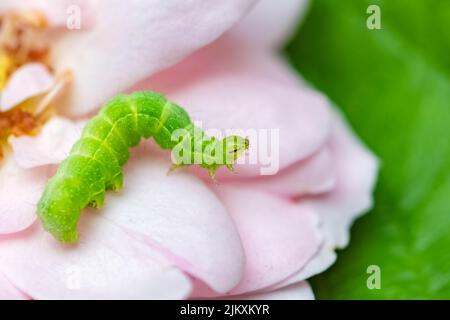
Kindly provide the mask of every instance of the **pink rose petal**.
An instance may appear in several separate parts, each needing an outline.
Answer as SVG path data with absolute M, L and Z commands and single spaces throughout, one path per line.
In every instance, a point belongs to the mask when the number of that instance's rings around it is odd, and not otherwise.
M 297 25 L 306 11 L 309 0 L 285 0 L 281 1 L 267 0 L 260 0 L 252 9 L 250 13 L 231 30 L 232 35 L 239 38 L 239 40 L 261 48 L 280 48 L 296 29 Z
M 8 141 L 12 147 L 15 160 L 22 168 L 31 168 L 51 164 L 58 164 L 67 157 L 72 146 L 81 135 L 83 122 L 76 123 L 61 117 L 53 117 L 43 127 L 39 135 L 35 136 L 23 136 L 17 137 L 11 136 Z
M 308 194 L 319 194 L 329 191 L 334 187 L 336 179 L 329 150 L 326 148 L 323 149 L 296 166 L 286 172 L 282 172 L 275 177 L 274 181 L 268 181 L 265 189 L 275 192 L 296 196 Z
M 32 97 L 45 93 L 51 88 L 54 83 L 54 79 L 45 66 L 37 63 L 29 63 L 22 66 L 13 73 L 6 85 L 1 92 L 0 107 L 0 111 L 3 112 L 9 110 L 15 106 Z
M 14 237 L 0 238 L 0 269 L 15 286 L 35 299 L 178 299 L 186 297 L 190 290 L 190 281 L 182 272 L 173 267 L 158 253 L 135 239 L 100 215 L 91 214 L 83 216 L 80 225 L 81 239 L 79 243 L 74 245 L 66 245 L 59 243 L 41 228 L 39 223 Z
M 171 99 L 187 109 L 193 120 L 201 121 L 204 129 L 228 130 L 233 129 L 251 130 L 257 134 L 256 138 L 251 136 L 249 154 L 257 155 L 265 152 L 266 148 L 271 147 L 264 140 L 272 130 L 279 130 L 279 146 L 274 145 L 274 149 L 280 153 L 272 155 L 274 162 L 271 167 L 270 159 L 259 155 L 256 163 L 235 166 L 239 175 L 234 175 L 225 170 L 219 171 L 218 176 L 221 180 L 226 177 L 237 178 L 260 175 L 262 169 L 274 174 L 278 168 L 284 168 L 306 158 L 319 150 L 328 137 L 330 125 L 330 113 L 327 99 L 315 91 L 304 86 L 286 65 L 278 58 L 268 53 L 253 51 L 244 47 L 236 47 L 229 43 L 227 39 L 223 39 L 217 43 L 195 54 L 178 65 L 151 78 L 135 86 L 132 90 L 152 89 L 167 94 Z
M 334 167 L 330 153 L 328 148 L 324 147 L 323 149 L 308 158 L 280 171 L 277 175 L 271 176 L 263 176 L 243 181 L 247 187 L 257 188 L 290 198 L 297 198 L 302 195 L 324 193 L 332 190 L 336 181 Z M 226 185 L 233 185 L 232 181 Z
M 238 229 L 246 256 L 246 261 L 243 278 L 238 285 L 230 292 L 234 295 L 261 289 L 280 281 L 301 269 L 318 250 L 322 240 L 318 227 L 318 220 L 314 212 L 299 207 L 292 202 L 279 198 L 267 193 L 246 188 L 220 186 L 215 189 L 229 211 Z
M 329 145 L 335 164 L 335 168 L 337 175 L 337 181 L 336 186 L 331 192 L 313 197 L 306 197 L 300 204 L 315 211 L 319 214 L 322 223 L 320 228 L 325 240 L 320 250 L 303 270 L 274 286 L 276 289 L 306 279 L 327 269 L 336 259 L 335 249 L 344 247 L 348 244 L 350 227 L 355 219 L 372 207 L 372 196 L 378 170 L 378 162 L 374 155 L 360 142 L 346 125 L 344 120 L 337 114 L 334 121 L 333 131 Z
M 195 120 L 203 120 L 204 128 L 233 129 L 280 129 L 280 173 L 273 177 L 256 178 L 262 168 L 262 164 L 238 166 L 239 179 L 227 180 L 231 175 L 221 175 L 227 182 L 215 188 L 221 201 L 198 179 L 182 172 L 166 177 L 169 161 L 142 153 L 147 147 L 141 147 L 126 168 L 125 187 L 121 194 L 108 194 L 106 207 L 102 211 L 87 210 L 80 224 L 82 242 L 77 245 L 65 247 L 57 243 L 36 224 L 21 233 L 0 237 L 0 288 L 9 284 L 34 298 L 183 298 L 190 295 L 191 283 L 180 269 L 188 273 L 207 288 L 207 296 L 219 293 L 248 294 L 258 298 L 313 297 L 310 287 L 302 280 L 327 268 L 335 259 L 334 249 L 348 244 L 348 230 L 355 217 L 370 207 L 377 166 L 376 160 L 357 140 L 340 120 L 332 121 L 327 100 L 303 84 L 279 59 L 266 52 L 257 52 L 251 47 L 275 47 L 282 42 L 294 20 L 294 12 L 301 2 L 292 0 L 281 6 L 263 0 L 248 17 L 221 40 L 135 87 L 161 91 L 189 110 Z M 252 0 L 203 3 L 198 0 L 187 3 L 180 0 L 146 2 L 133 0 L 126 3 L 115 0 L 108 2 L 91 2 L 84 13 L 99 12 L 92 27 L 68 33 L 55 45 L 54 58 L 59 71 L 69 67 L 76 73 L 69 112 L 74 115 L 90 112 L 106 99 L 152 73 L 170 65 L 214 39 L 230 27 L 250 6 Z M 0 234 L 23 230 L 34 221 L 34 206 L 52 166 L 25 171 L 18 166 L 31 167 L 59 162 L 67 153 L 73 133 L 62 139 L 61 130 L 65 125 L 56 119 L 46 126 L 39 138 L 11 138 L 14 154 L 0 168 Z M 270 14 L 283 18 L 278 27 L 268 31 L 265 19 Z M 267 191 L 285 196 L 307 195 L 297 205 L 282 197 L 276 197 Z M 268 35 L 262 41 L 252 40 L 257 33 Z M 317 222 L 320 216 L 324 223 L 319 227 L 325 238 L 323 243 Z M 255 149 L 259 141 L 253 141 L 250 146 Z
M 376 158 L 359 140 L 347 126 L 340 115 L 336 115 L 329 145 L 334 160 L 337 179 L 336 187 L 330 193 L 313 197 L 306 197 L 301 203 L 318 212 L 323 222 L 322 228 L 328 241 L 332 243 L 339 248 L 343 248 L 348 244 L 349 238 L 349 229 L 354 220 L 372 207 L 373 199 L 372 195 L 374 190 L 378 169 L 378 162 Z
M 315 275 L 319 274 L 329 268 L 337 259 L 337 255 L 334 247 L 330 247 L 328 243 L 324 243 L 320 249 L 308 263 L 305 267 L 298 272 L 283 280 L 265 289 L 268 291 L 273 290 L 278 290 L 294 284 L 299 283 L 314 276 Z
M 11 284 L 7 278 L 0 272 L 0 300 L 25 300 L 28 298 Z
M 112 0 L 91 2 L 91 12 L 95 12 L 94 25 L 86 29 L 67 31 L 53 46 L 54 63 L 57 71 L 72 70 L 74 75 L 74 84 L 67 112 L 73 115 L 82 115 L 94 110 L 107 99 L 153 73 L 174 64 L 190 53 L 213 41 L 229 28 L 247 12 L 255 0 L 204 1 L 200 0 L 187 1 L 183 0 L 131 0 L 127 1 Z
M 24 229 L 30 226 L 36 220 L 35 208 L 46 182 L 53 172 L 53 168 L 49 167 L 36 168 L 32 169 L 25 169 L 21 168 L 12 156 L 7 154 L 5 159 L 0 162 L 0 234 L 4 234 L 16 232 Z
M 196 177 L 180 172 L 167 176 L 167 171 L 170 165 L 170 159 L 164 160 L 160 159 L 156 156 L 151 156 L 145 147 L 140 147 L 135 156 L 127 165 L 123 192 L 116 194 L 109 194 L 104 208 L 98 214 L 120 226 L 129 234 L 158 249 L 180 268 L 203 280 L 218 292 L 226 292 L 238 283 L 242 275 L 244 258 L 239 236 L 231 219 L 217 197 Z

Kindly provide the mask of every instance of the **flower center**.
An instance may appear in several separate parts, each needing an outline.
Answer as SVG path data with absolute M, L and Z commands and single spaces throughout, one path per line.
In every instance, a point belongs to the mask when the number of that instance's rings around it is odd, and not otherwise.
M 54 79 L 54 85 L 44 93 L 28 97 L 15 105 L 5 108 L 1 98 L 0 101 L 0 125 L 0 160 L 3 156 L 3 151 L 10 136 L 32 135 L 37 133 L 44 123 L 48 120 L 52 113 L 50 105 L 70 80 L 70 72 L 65 72 L 59 75 L 55 75 L 49 59 L 50 45 L 49 27 L 46 18 L 37 11 L 20 11 L 18 12 L 8 12 L 0 15 L 0 97 L 7 87 L 9 81 L 17 70 L 23 66 L 31 63 L 42 65 Z

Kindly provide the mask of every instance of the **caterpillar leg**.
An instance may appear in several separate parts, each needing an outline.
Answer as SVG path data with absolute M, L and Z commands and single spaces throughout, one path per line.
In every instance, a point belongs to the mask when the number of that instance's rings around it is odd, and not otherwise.
M 105 192 L 103 189 L 103 191 L 96 193 L 98 194 L 93 195 L 90 201 L 89 202 L 88 206 L 94 208 L 100 208 L 104 205 L 105 197 Z
M 178 169 L 184 167 L 182 166 L 186 166 L 182 164 L 172 164 L 169 168 L 167 172 L 167 175 L 169 175 Z
M 210 177 L 214 184 L 218 184 L 218 181 L 216 177 L 216 173 L 218 168 L 218 166 L 212 166 L 208 168 L 208 172 Z
M 109 183 L 107 187 L 107 190 L 112 190 L 116 192 L 119 192 L 123 187 L 123 174 L 121 171 L 120 173 L 113 177 L 112 182 Z
M 236 174 L 236 172 L 234 168 L 234 165 L 232 164 L 226 164 L 227 170 L 228 168 L 231 172 Z

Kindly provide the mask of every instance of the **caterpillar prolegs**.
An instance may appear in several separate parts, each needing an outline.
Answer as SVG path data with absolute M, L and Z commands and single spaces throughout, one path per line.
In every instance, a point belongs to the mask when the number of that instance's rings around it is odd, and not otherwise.
M 172 158 L 177 166 L 197 164 L 208 170 L 212 178 L 218 168 L 224 164 L 230 169 L 237 158 L 249 148 L 249 140 L 238 136 L 230 136 L 221 140 L 207 137 L 202 130 L 194 125 L 184 109 L 155 92 L 143 91 L 128 95 L 120 95 L 113 98 L 102 107 L 101 111 L 86 124 L 81 137 L 73 146 L 68 157 L 61 164 L 56 173 L 49 181 L 38 204 L 37 212 L 44 228 L 57 239 L 64 242 L 78 242 L 77 225 L 81 211 L 86 207 L 102 207 L 105 197 L 105 191 L 110 190 L 118 191 L 122 188 L 123 178 L 122 166 L 126 163 L 129 157 L 128 149 L 138 144 L 142 138 L 153 137 L 157 144 L 165 149 L 172 149 Z M 176 154 L 174 148 L 179 149 Z

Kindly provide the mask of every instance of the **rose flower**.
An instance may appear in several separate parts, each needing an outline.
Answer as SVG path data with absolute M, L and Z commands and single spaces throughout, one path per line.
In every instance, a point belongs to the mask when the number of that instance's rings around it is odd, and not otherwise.
M 295 26 L 305 7 L 305 1 L 238 0 L 70 1 L 24 1 L 2 0 L 0 7 L 0 132 L 2 156 L 0 164 L 0 299 L 166 299 L 209 298 L 312 299 L 313 295 L 306 279 L 328 268 L 336 259 L 335 249 L 348 245 L 350 226 L 355 218 L 370 208 L 377 169 L 376 159 L 355 136 L 344 120 L 322 94 L 311 88 L 290 68 L 277 52 Z M 125 168 L 124 187 L 120 193 L 108 193 L 104 208 L 84 210 L 79 223 L 80 241 L 74 244 L 61 244 L 45 231 L 36 215 L 36 206 L 46 183 L 79 137 L 84 123 L 109 99 L 117 93 L 151 90 L 159 92 L 186 109 L 193 119 L 201 121 L 203 129 L 253 131 L 248 156 L 256 159 L 237 164 L 235 174 L 223 169 L 217 172 L 218 183 L 214 183 L 200 168 L 183 169 L 166 175 L 171 163 L 170 155 L 148 140 L 135 147 Z

